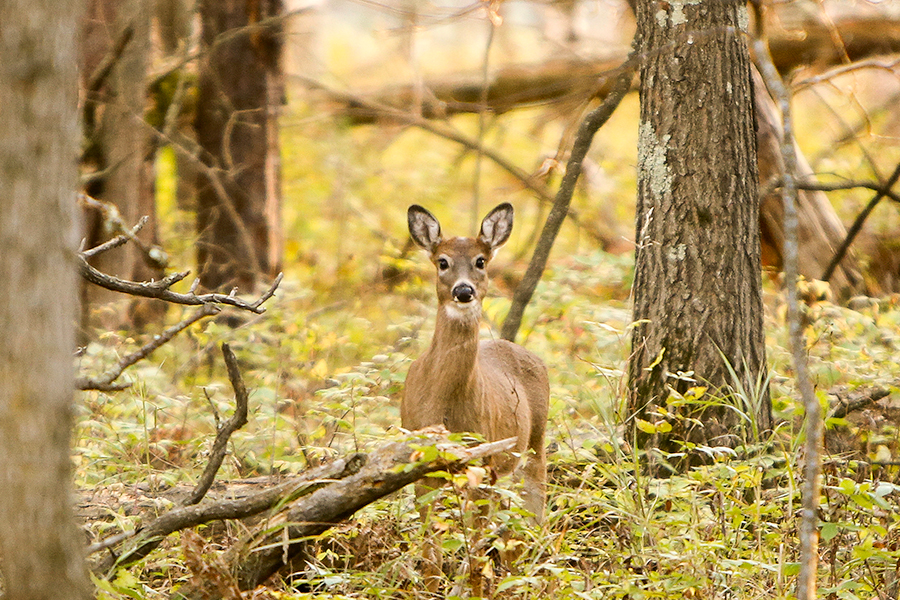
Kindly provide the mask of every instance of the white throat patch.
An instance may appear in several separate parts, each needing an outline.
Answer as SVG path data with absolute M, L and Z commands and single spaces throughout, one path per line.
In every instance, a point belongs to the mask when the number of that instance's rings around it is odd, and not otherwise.
M 455 302 L 446 303 L 443 308 L 447 317 L 452 320 L 468 321 L 477 320 L 481 317 L 481 306 L 476 301 L 466 304 L 462 304 Z

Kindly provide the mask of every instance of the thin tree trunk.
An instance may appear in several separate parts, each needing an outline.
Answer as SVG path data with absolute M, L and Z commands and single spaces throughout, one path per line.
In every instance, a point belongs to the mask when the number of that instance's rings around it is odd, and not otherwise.
M 144 215 L 150 220 L 138 235 L 146 247 L 158 244 L 150 137 L 143 120 L 147 96 L 145 76 L 148 68 L 150 51 L 151 0 L 89 0 L 83 35 L 81 62 L 84 88 L 90 88 L 90 81 L 100 63 L 114 55 L 117 47 L 121 49 L 108 73 L 96 90 L 87 89 L 85 127 L 89 150 L 85 159 L 105 175 L 89 184 L 87 193 L 116 207 L 122 226 L 130 228 Z M 142 281 L 161 277 L 161 270 L 148 264 L 138 245 L 130 244 L 117 251 L 101 254 L 91 262 L 99 270 L 130 280 Z M 116 220 L 94 209 L 86 209 L 84 237 L 89 248 L 121 232 L 110 228 Z M 82 293 L 83 309 L 82 324 L 112 328 L 122 326 L 122 322 L 90 319 L 95 305 L 122 297 L 95 286 L 85 286 Z M 161 315 L 161 305 L 139 301 L 139 305 L 132 306 L 132 317 L 141 323 Z M 120 45 L 124 35 L 127 41 Z
M 0 56 L 16 59 L 0 61 L 0 197 L 4 206 L 0 214 L 0 411 L 0 559 L 5 597 L 17 600 L 86 599 L 92 596 L 71 502 L 70 430 L 72 426 L 74 326 L 77 296 L 74 256 L 78 239 L 75 214 L 76 157 L 80 141 L 75 109 L 77 81 L 75 37 L 72 25 L 77 19 L 76 2 L 60 3 L 55 0 L 4 0 L 0 5 Z
M 659 419 L 654 407 L 664 406 L 672 390 L 682 394 L 694 386 L 710 386 L 709 394 L 724 395 L 723 386 L 734 385 L 725 362 L 729 362 L 748 388 L 766 369 L 765 358 L 758 214 L 759 210 L 753 94 L 748 48 L 739 28 L 747 17 L 745 5 L 737 0 L 705 3 L 660 3 L 644 0 L 637 2 L 638 34 L 644 58 L 641 74 L 641 115 L 639 137 L 635 278 L 633 352 L 629 366 L 631 413 L 650 423 Z M 706 445 L 736 446 L 739 421 L 734 412 L 722 407 L 697 408 L 687 404 L 669 410 L 677 415 L 669 420 L 673 430 L 658 429 L 653 440 L 638 430 L 639 441 L 670 453 L 683 450 L 682 441 Z M 744 407 L 764 430 L 771 425 L 771 405 L 766 392 L 755 406 Z M 685 468 L 694 460 L 690 453 L 675 466 Z
M 195 124 L 198 142 L 205 152 L 204 160 L 220 175 L 220 185 L 201 174 L 198 180 L 198 259 L 201 282 L 208 290 L 237 285 L 251 290 L 260 274 L 275 274 L 280 269 L 281 253 L 280 210 L 280 161 L 278 146 L 277 114 L 282 91 L 280 25 L 268 24 L 264 27 L 257 24 L 282 13 L 282 0 L 202 0 L 200 6 L 202 25 L 202 45 L 205 55 L 200 74 L 198 108 Z

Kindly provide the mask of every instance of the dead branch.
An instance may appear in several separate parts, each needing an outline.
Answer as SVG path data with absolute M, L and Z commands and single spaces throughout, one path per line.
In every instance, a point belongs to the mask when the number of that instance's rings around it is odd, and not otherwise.
M 849 247 L 861 229 L 866 219 L 880 201 L 883 198 L 889 194 L 891 189 L 900 178 L 900 164 L 899 162 L 891 176 L 878 190 L 870 201 L 857 217 L 848 231 L 845 239 L 834 255 L 821 278 L 824 281 L 828 281 L 833 274 L 835 269 L 845 255 Z
M 576 183 L 581 172 L 582 163 L 589 149 L 595 134 L 609 118 L 631 87 L 636 54 L 634 50 L 631 56 L 619 68 L 619 73 L 613 81 L 612 89 L 602 104 L 586 116 L 578 130 L 566 167 L 566 171 L 543 229 L 525 276 L 514 292 L 511 306 L 501 330 L 501 338 L 511 341 L 515 340 L 525 309 L 543 273 L 553 244 L 567 214 Z
M 798 92 L 809 87 L 823 83 L 849 73 L 861 70 L 871 69 L 882 70 L 894 74 L 900 66 L 900 59 L 896 59 L 888 61 L 878 58 L 863 60 L 849 64 L 839 66 L 818 75 L 805 78 L 794 83 L 792 86 L 794 93 Z
M 149 218 L 145 215 L 133 228 L 129 228 L 123 220 L 117 206 L 112 203 L 96 199 L 84 193 L 78 193 L 77 198 L 78 202 L 84 206 L 102 212 L 105 221 L 114 231 L 121 232 L 118 236 L 82 253 L 83 257 L 88 259 L 96 255 L 120 246 L 129 241 L 133 242 L 138 248 L 144 263 L 154 270 L 163 271 L 167 268 L 167 255 L 161 248 L 155 245 L 148 245 L 138 238 L 136 234 L 141 230 Z
M 460 113 L 476 113 L 483 109 L 482 94 L 486 97 L 488 110 L 496 114 L 501 114 L 519 107 L 556 102 L 569 98 L 594 98 L 602 100 L 612 89 L 612 78 L 602 79 L 624 61 L 625 56 L 604 56 L 591 59 L 582 58 L 554 60 L 536 64 L 507 66 L 497 70 L 486 89 L 482 77 L 475 73 L 430 80 L 423 83 L 427 93 L 424 98 L 410 85 L 394 86 L 344 99 L 332 98 L 338 101 L 337 113 L 353 124 L 365 124 L 377 121 L 385 116 L 383 112 L 372 109 L 371 103 L 380 104 L 407 111 L 414 111 L 417 97 L 422 102 L 421 114 L 424 118 L 441 119 Z M 837 70 L 822 75 L 820 79 L 813 77 L 806 78 L 797 86 L 805 87 L 855 68 L 876 68 L 894 70 L 896 63 L 871 61 L 854 66 L 844 64 L 848 60 L 853 63 L 874 57 L 900 52 L 900 20 L 887 15 L 876 17 L 845 17 L 832 24 L 819 20 L 805 19 L 789 28 L 773 28 L 769 35 L 769 45 L 774 66 L 783 76 L 801 67 L 810 66 L 820 70 L 837 65 Z M 778 16 L 770 22 L 782 20 Z
M 888 396 L 891 392 L 884 388 L 873 388 L 861 393 L 852 394 L 846 399 L 839 397 L 839 403 L 831 412 L 827 418 L 844 418 L 852 413 L 863 409 Z
M 187 506 L 196 504 L 202 500 L 212 484 L 225 456 L 228 442 L 233 432 L 247 424 L 248 410 L 248 393 L 237 364 L 237 359 L 227 343 L 222 343 L 222 351 L 231 384 L 234 391 L 236 404 L 234 413 L 231 418 L 218 428 L 217 433 L 210 455 L 210 459 L 193 492 L 183 501 L 183 505 Z
M 349 476 L 358 472 L 366 456 L 358 454 L 336 460 L 316 468 L 310 469 L 301 475 L 274 487 L 237 499 L 229 499 L 174 508 L 136 531 L 117 534 L 88 547 L 88 555 L 111 548 L 130 538 L 135 538 L 121 553 L 111 551 L 94 568 L 94 572 L 110 574 L 113 567 L 125 567 L 144 558 L 161 543 L 166 536 L 177 531 L 218 520 L 247 518 L 271 509 L 278 505 L 295 500 L 318 489 L 329 482 Z
M 816 596 L 818 521 L 817 510 L 819 503 L 823 432 L 822 410 L 814 391 L 808 369 L 805 340 L 800 319 L 797 284 L 798 280 L 798 212 L 797 169 L 798 159 L 794 142 L 790 94 L 773 62 L 765 30 L 761 30 L 758 38 L 752 42 L 759 71 L 782 112 L 782 127 L 781 150 L 783 183 L 781 193 L 784 215 L 784 269 L 787 298 L 789 335 L 797 384 L 805 410 L 806 432 L 806 460 L 802 490 L 802 506 L 800 528 L 800 571 L 797 586 L 797 595 L 800 600 L 813 600 Z M 760 7 L 757 5 L 757 23 L 764 23 Z
M 83 390 L 119 391 L 129 387 L 132 383 L 114 383 L 126 369 L 147 357 L 154 351 L 171 340 L 174 336 L 201 319 L 218 313 L 221 309 L 214 304 L 203 304 L 200 309 L 190 316 L 177 324 L 154 336 L 152 340 L 136 351 L 120 359 L 116 365 L 110 369 L 103 375 L 96 379 L 82 376 L 76 379 L 76 389 Z
M 264 548 L 274 539 L 281 541 L 283 532 L 289 536 L 291 553 L 299 551 L 297 540 L 324 531 L 366 505 L 438 470 L 456 470 L 468 462 L 510 450 L 514 446 L 515 438 L 469 447 L 449 441 L 447 432 L 418 432 L 398 442 L 388 443 L 367 454 L 353 454 L 316 468 L 277 486 L 237 499 L 230 499 L 178 507 L 162 515 L 136 531 L 116 534 L 89 547 L 89 554 L 105 550 L 109 553 L 95 564 L 93 572 L 110 577 L 119 569 L 145 558 L 171 533 L 214 521 L 248 518 L 276 508 L 282 511 L 258 527 L 255 534 L 227 554 L 244 590 L 253 587 L 281 566 L 282 547 Z M 120 553 L 112 549 L 124 542 L 128 544 Z
M 252 535 L 226 553 L 226 562 L 235 576 L 239 589 L 252 590 L 302 551 L 306 538 L 320 534 L 365 506 L 437 470 L 456 470 L 470 461 L 510 450 L 514 446 L 515 438 L 469 447 L 449 441 L 447 432 L 435 433 L 419 432 L 404 440 L 387 444 L 368 454 L 365 464 L 358 473 L 327 485 L 302 498 L 288 509 L 260 525 Z M 202 589 L 186 587 L 178 591 L 179 596 L 189 599 L 202 597 Z
M 126 233 L 115 237 L 90 249 L 81 251 L 81 254 L 87 259 L 107 251 L 122 246 L 130 240 L 136 239 L 136 235 L 146 224 L 150 219 L 145 214 L 133 228 Z
M 895 202 L 900 203 L 900 194 L 891 190 L 886 190 L 883 183 L 872 181 L 846 181 L 848 182 L 830 184 L 826 183 L 812 182 L 798 182 L 798 189 L 803 190 L 830 192 L 858 189 L 866 189 L 878 192 L 883 192 L 885 197 Z M 780 182 L 776 182 L 776 187 L 780 186 Z
M 89 95 L 95 93 L 100 90 L 115 65 L 121 57 L 125 49 L 133 38 L 134 32 L 134 27 L 133 23 L 129 23 L 122 31 L 115 43 L 91 74 L 88 80 L 86 88 Z
M 171 286 L 185 278 L 189 271 L 174 273 L 160 280 L 152 282 L 136 282 L 117 278 L 103 273 L 90 265 L 83 257 L 79 256 L 81 276 L 90 282 L 110 290 L 134 296 L 158 299 L 177 304 L 188 305 L 221 304 L 259 314 L 265 313 L 265 308 L 260 306 L 274 295 L 283 278 L 283 273 L 279 273 L 268 290 L 254 302 L 248 302 L 236 297 L 236 289 L 227 295 L 218 293 L 210 293 L 198 295 L 194 292 L 200 282 L 195 281 L 188 293 L 184 294 L 171 291 Z

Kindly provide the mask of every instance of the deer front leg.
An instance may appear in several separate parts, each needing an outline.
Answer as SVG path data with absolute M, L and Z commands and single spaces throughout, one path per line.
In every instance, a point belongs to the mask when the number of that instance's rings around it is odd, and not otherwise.
M 443 575 L 443 568 L 442 537 L 441 532 L 432 528 L 432 516 L 436 508 L 436 501 L 420 502 L 421 498 L 441 485 L 442 481 L 438 479 L 429 478 L 415 485 L 415 491 L 422 528 L 422 551 L 420 572 L 425 589 L 432 594 L 437 594 Z

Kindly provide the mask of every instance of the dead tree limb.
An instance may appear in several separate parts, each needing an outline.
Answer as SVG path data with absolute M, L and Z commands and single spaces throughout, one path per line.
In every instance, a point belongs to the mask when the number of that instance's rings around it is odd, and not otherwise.
M 91 378 L 83 376 L 78 377 L 76 381 L 76 390 L 120 391 L 129 387 L 132 383 L 114 383 L 126 369 L 147 357 L 154 351 L 171 340 L 174 336 L 201 319 L 218 313 L 221 309 L 213 304 L 203 304 L 200 308 L 187 318 L 177 324 L 154 336 L 152 340 L 137 350 L 119 360 L 117 364 L 101 376 L 97 378 Z
M 235 411 L 231 418 L 219 427 L 210 454 L 209 460 L 195 488 L 188 498 L 184 500 L 183 505 L 187 506 L 196 504 L 202 500 L 212 484 L 225 456 L 228 442 L 232 434 L 246 424 L 248 419 L 248 393 L 239 369 L 236 357 L 227 343 L 222 343 L 222 351 L 228 374 L 235 396 Z
M 264 581 L 302 551 L 305 541 L 310 537 L 320 534 L 365 506 L 437 470 L 456 470 L 470 461 L 510 450 L 515 444 L 514 438 L 469 447 L 450 441 L 446 433 L 420 433 L 403 440 L 387 444 L 368 454 L 365 464 L 358 473 L 325 486 L 299 500 L 287 510 L 260 525 L 250 537 L 226 553 L 226 562 L 234 573 L 238 587 L 242 590 L 251 590 Z M 176 597 L 191 599 L 203 597 L 204 590 L 189 586 L 177 591 Z
M 104 288 L 134 296 L 160 299 L 171 303 L 187 305 L 220 304 L 249 311 L 260 315 L 266 310 L 261 305 L 273 296 L 283 277 L 282 272 L 278 275 L 268 290 L 254 302 L 248 302 L 237 297 L 235 289 L 229 294 L 210 293 L 198 295 L 195 292 L 198 282 L 194 282 L 190 291 L 186 294 L 178 293 L 171 290 L 171 286 L 185 278 L 190 272 L 175 273 L 155 282 L 136 282 L 117 278 L 101 272 L 89 264 L 83 257 L 80 257 L 80 274 L 89 281 Z
M 595 133 L 606 123 L 629 90 L 632 84 L 636 53 L 634 53 L 619 67 L 619 71 L 613 82 L 612 89 L 602 104 L 587 115 L 580 126 L 571 150 L 565 173 L 542 231 L 529 266 L 523 279 L 515 290 L 511 306 L 502 326 L 501 337 L 513 342 L 520 327 L 525 308 L 530 300 L 546 266 L 550 251 L 567 214 L 576 183 L 581 172 L 582 163 L 589 149 Z
M 856 393 L 852 394 L 846 399 L 839 397 L 839 403 L 831 412 L 827 418 L 844 418 L 852 413 L 867 407 L 882 399 L 890 395 L 890 390 L 881 387 L 866 390 L 862 393 Z
M 827 281 L 831 278 L 835 270 L 840 263 L 856 236 L 862 228 L 865 221 L 869 215 L 883 198 L 889 195 L 891 190 L 900 178 L 900 164 L 899 162 L 893 173 L 883 186 L 879 188 L 875 195 L 857 217 L 847 233 L 846 237 L 826 268 L 821 278 L 822 280 Z
M 582 58 L 545 61 L 538 64 L 515 65 L 498 68 L 486 89 L 481 75 L 472 73 L 425 81 L 426 97 L 422 99 L 422 117 L 439 120 L 459 113 L 476 113 L 484 108 L 480 97 L 485 94 L 488 110 L 496 114 L 501 114 L 520 107 L 557 102 L 570 98 L 588 99 L 592 97 L 601 100 L 611 91 L 612 79 L 602 77 L 624 61 L 624 56 L 606 56 Z M 819 19 L 801 18 L 789 27 L 772 27 L 769 40 L 773 63 L 780 74 L 785 75 L 805 65 L 820 70 L 839 65 L 834 72 L 822 76 L 821 82 L 855 67 L 844 64 L 900 52 L 900 20 L 885 13 L 885 16 L 843 17 L 832 24 Z M 417 94 L 411 85 L 389 87 L 337 101 L 336 112 L 353 124 L 368 124 L 383 118 L 384 114 L 358 101 L 361 95 L 368 101 L 412 112 Z M 896 66 L 890 62 L 872 61 L 858 67 L 891 70 Z M 785 6 L 773 11 L 779 16 L 767 22 L 778 23 L 791 6 Z M 817 82 L 816 77 L 808 77 L 798 84 L 804 86 Z
M 817 550 L 818 546 L 817 511 L 819 503 L 823 425 L 822 410 L 814 391 L 808 369 L 805 340 L 800 318 L 797 285 L 798 277 L 798 215 L 797 166 L 798 160 L 794 143 L 790 94 L 773 63 L 767 39 L 763 30 L 758 39 L 754 40 L 753 46 L 760 73 L 782 112 L 781 160 L 783 185 L 781 191 L 784 214 L 784 266 L 788 313 L 788 323 L 793 361 L 798 387 L 805 411 L 806 435 L 806 460 L 802 490 L 802 508 L 799 528 L 800 540 L 800 572 L 797 585 L 797 595 L 800 600 L 813 600 L 816 596 Z M 757 11 L 758 23 L 763 23 L 761 11 Z
M 181 506 L 162 515 L 136 531 L 116 534 L 87 548 L 89 553 L 108 552 L 93 568 L 94 572 L 109 577 L 118 569 L 132 564 L 146 557 L 171 533 L 218 520 L 243 519 L 276 509 L 281 511 L 261 525 L 255 534 L 227 554 L 244 589 L 250 589 L 281 567 L 283 549 L 280 544 L 274 550 L 262 548 L 274 540 L 281 541 L 285 532 L 290 540 L 289 549 L 294 553 L 300 550 L 296 540 L 320 533 L 349 516 L 364 506 L 438 470 L 456 470 L 468 462 L 510 450 L 514 446 L 515 438 L 469 447 L 449 440 L 446 432 L 439 433 L 419 432 L 401 441 L 386 444 L 367 454 L 353 454 L 312 469 L 284 483 L 243 498 Z M 118 553 L 113 549 L 124 542 L 127 546 Z M 191 591 L 180 592 L 185 597 L 191 597 Z
M 329 482 L 346 477 L 358 472 L 366 455 L 356 454 L 307 471 L 301 475 L 281 484 L 243 498 L 201 503 L 195 505 L 178 507 L 162 515 L 134 532 L 117 534 L 88 547 L 89 555 L 106 549 L 111 551 L 93 569 L 95 573 L 113 575 L 111 569 L 127 566 L 144 558 L 157 547 L 170 533 L 218 520 L 241 519 L 253 516 L 313 492 Z M 129 538 L 134 539 L 120 552 L 109 550 Z

